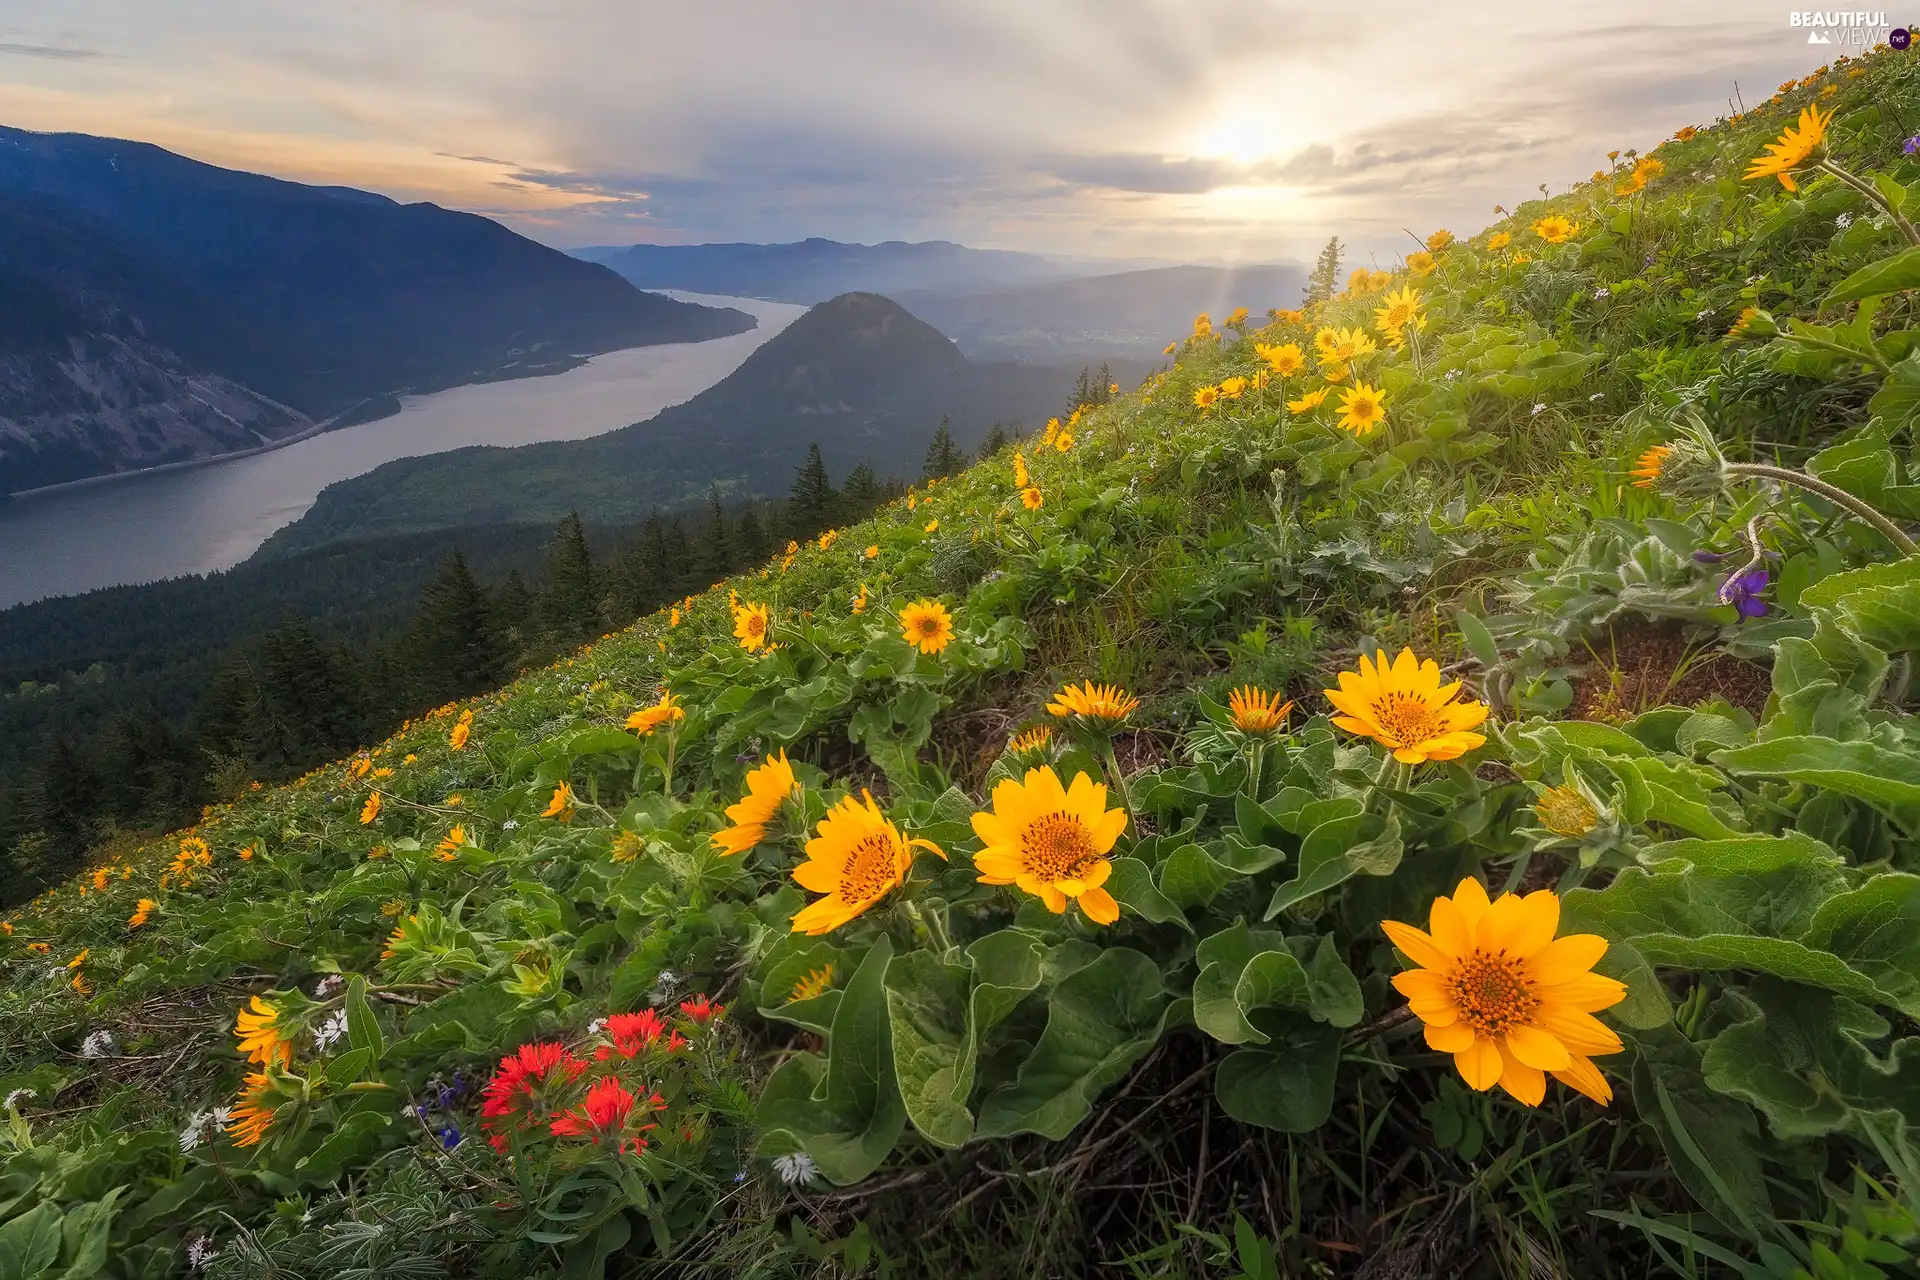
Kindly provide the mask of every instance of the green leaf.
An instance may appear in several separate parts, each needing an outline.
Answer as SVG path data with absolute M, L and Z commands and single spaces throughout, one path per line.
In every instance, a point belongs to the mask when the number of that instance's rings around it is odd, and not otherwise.
M 1920 247 L 1912 247 L 1868 265 L 1854 272 L 1827 293 L 1821 305 L 1864 299 L 1920 287 Z
M 0 1226 L 0 1275 L 30 1277 L 42 1275 L 53 1266 L 60 1252 L 63 1214 L 50 1203 L 44 1201 Z
M 1197 844 L 1188 843 L 1177 848 L 1167 855 L 1160 868 L 1160 892 L 1178 908 L 1207 905 L 1234 877 L 1234 873 L 1218 864 Z
M 1903 873 L 1876 875 L 1859 887 L 1831 897 L 1821 905 L 1801 940 L 1808 946 L 1841 957 L 1851 969 L 1866 976 L 1890 1004 L 1911 1016 L 1920 1017 L 1920 877 Z
M 349 1046 L 356 1050 L 365 1050 L 371 1062 L 377 1063 L 384 1050 L 384 1038 L 366 997 L 366 983 L 364 977 L 356 974 L 348 978 L 343 1006 L 346 1017 Z
M 906 1125 L 907 1115 L 894 1075 L 884 982 L 892 955 L 891 940 L 883 936 L 870 950 L 844 991 L 833 1021 L 828 1055 L 797 1053 L 778 1068 L 764 1087 L 757 1115 L 769 1151 L 803 1149 L 836 1186 L 856 1183 L 881 1165 Z
M 1824 736 L 1802 735 L 1775 738 L 1742 748 L 1715 753 L 1710 759 L 1731 774 L 1774 777 L 1823 788 L 1885 806 L 1920 806 L 1920 756 L 1889 750 L 1875 743 L 1863 741 L 1840 742 Z
M 968 967 L 944 963 L 929 951 L 914 951 L 896 958 L 887 970 L 885 995 L 890 1025 L 893 1064 L 907 1116 L 917 1130 L 935 1144 L 951 1148 L 961 1146 L 973 1133 L 973 1116 L 965 1106 L 973 1081 L 975 1043 L 968 1025 Z
M 1331 819 L 1312 828 L 1303 842 L 1294 878 L 1277 886 L 1262 919 L 1271 920 L 1293 905 L 1339 885 L 1356 874 L 1389 875 L 1398 867 L 1403 849 L 1397 809 L 1384 816 L 1368 813 Z
M 379 1111 L 362 1111 L 345 1117 L 337 1128 L 314 1150 L 296 1162 L 295 1167 L 306 1181 L 316 1184 L 336 1181 L 344 1169 L 362 1164 L 382 1147 L 382 1133 L 391 1125 L 393 1117 L 383 1110 Z
M 1640 1115 L 1658 1134 L 1674 1171 L 1693 1196 L 1731 1228 L 1752 1240 L 1759 1237 L 1762 1225 L 1773 1219 L 1760 1158 L 1757 1118 L 1749 1105 L 1714 1091 L 1703 1076 L 1699 1049 L 1675 1030 L 1667 1028 L 1634 1036 L 1633 1096 Z
M 1030 1131 L 1055 1140 L 1063 1138 L 1089 1113 L 1097 1093 L 1121 1078 L 1159 1039 L 1170 1007 L 1157 964 L 1139 951 L 1113 946 L 1060 982 L 1050 995 L 1047 1026 L 1013 1082 L 988 1095 L 981 1106 L 978 1130 L 981 1137 L 1003 1137 Z
M 1242 1122 L 1285 1132 L 1309 1132 L 1324 1124 L 1330 1115 L 1339 1060 L 1341 1033 L 1337 1027 L 1298 1016 L 1270 1015 L 1264 1021 L 1269 1044 L 1262 1049 L 1240 1049 L 1228 1055 L 1215 1070 L 1215 1094 L 1225 1113 Z
M 327 1064 L 326 1077 L 329 1083 L 338 1087 L 357 1082 L 375 1060 L 371 1051 L 365 1048 L 355 1048 L 338 1056 Z
M 1151 868 L 1137 858 L 1117 857 L 1112 860 L 1112 871 L 1105 887 L 1118 903 L 1129 912 L 1153 923 L 1171 923 L 1193 932 L 1181 907 L 1154 884 Z

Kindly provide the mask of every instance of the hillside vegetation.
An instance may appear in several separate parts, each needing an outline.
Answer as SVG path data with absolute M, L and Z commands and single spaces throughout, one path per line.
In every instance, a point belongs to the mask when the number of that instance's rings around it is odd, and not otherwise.
M 1438 230 L 1393 273 L 1318 271 L 1303 310 L 1202 319 L 1140 388 L 668 608 L 494 694 L 441 708 L 388 740 L 99 865 L 6 919 L 0 1010 L 0 1254 L 22 1275 L 404 1275 L 1865 1276 L 1913 1272 L 1920 1243 L 1920 733 L 1910 676 L 1920 637 L 1913 433 L 1920 402 L 1915 64 L 1884 51 L 1820 69 L 1741 118 L 1686 129 L 1466 238 Z

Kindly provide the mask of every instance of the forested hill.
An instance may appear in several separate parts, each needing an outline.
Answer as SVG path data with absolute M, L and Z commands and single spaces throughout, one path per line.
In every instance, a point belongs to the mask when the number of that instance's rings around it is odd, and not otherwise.
M 574 256 L 606 265 L 640 288 L 667 288 L 813 304 L 853 290 L 894 295 L 907 290 L 975 290 L 1065 277 L 1075 273 L 1068 267 L 1041 255 L 971 248 L 947 242 L 855 244 L 814 238 L 790 244 L 637 245 L 579 249 Z
M 0 280 L 6 284 L 8 319 L 0 328 L 0 492 L 244 447 L 358 408 L 364 415 L 396 394 L 553 367 L 589 354 L 633 345 L 704 340 L 750 329 L 752 317 L 641 292 L 604 267 L 570 258 L 481 217 L 341 188 L 320 188 L 210 166 L 140 142 L 0 128 Z M 223 395 L 263 399 L 251 438 L 223 438 L 182 381 L 216 379 Z
M 968 361 L 950 340 L 885 297 L 853 292 L 819 305 L 756 350 L 734 373 L 690 401 L 642 423 L 587 440 L 498 448 L 473 448 L 394 462 L 325 489 L 305 517 L 270 537 L 260 556 L 283 555 L 346 538 L 474 523 L 548 522 L 575 508 L 594 521 L 638 520 L 655 507 L 677 507 L 699 500 L 713 483 L 734 494 L 783 492 L 812 441 L 836 470 L 864 460 L 882 475 L 916 472 L 930 433 L 944 417 L 961 448 L 972 448 L 985 438 L 994 422 L 1036 424 L 1057 411 L 1075 389 L 1077 369 Z M 1111 375 L 1135 381 L 1145 366 L 1129 366 Z

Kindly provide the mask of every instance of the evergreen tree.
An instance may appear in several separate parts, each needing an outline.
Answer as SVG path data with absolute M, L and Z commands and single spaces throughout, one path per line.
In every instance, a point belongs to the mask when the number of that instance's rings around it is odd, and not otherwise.
M 996 419 L 991 425 L 978 453 L 979 459 L 983 461 L 995 455 L 1008 445 L 1009 438 L 1003 424 Z
M 256 751 L 255 761 L 274 774 L 296 773 L 353 749 L 361 741 L 361 694 L 351 657 L 330 652 L 303 619 L 291 617 L 255 644 L 250 665 L 256 691 L 251 737 Z
M 117 715 L 97 738 L 102 768 L 96 795 L 96 807 L 124 825 L 167 824 L 191 812 L 195 766 L 187 741 L 169 724 L 150 699 Z
M 704 537 L 703 562 L 712 579 L 717 581 L 728 575 L 735 567 L 734 550 L 729 524 L 717 485 L 710 487 L 708 500 L 707 525 Z
M 765 526 L 753 506 L 749 506 L 740 517 L 735 537 L 739 563 L 747 567 L 759 566 L 767 562 L 772 552 L 772 543 Z
M 510 666 L 525 637 L 537 629 L 534 616 L 536 608 L 534 596 L 527 587 L 518 569 L 514 568 L 509 570 L 505 579 L 495 595 L 495 624 Z
M 1309 276 L 1304 298 L 1307 303 L 1328 301 L 1339 291 L 1340 285 L 1339 275 L 1343 248 L 1337 236 L 1333 236 L 1319 254 L 1315 267 Z
M 545 609 L 549 628 L 564 640 L 585 638 L 598 633 L 600 624 L 598 601 L 600 596 L 582 522 L 577 512 L 571 512 L 560 522 L 548 556 L 548 584 Z
M 931 440 L 923 466 L 923 478 L 931 480 L 954 475 L 965 467 L 965 459 L 953 441 L 948 416 L 944 415 Z
M 1103 361 L 1098 373 L 1094 390 L 1096 397 L 1093 403 L 1097 405 L 1105 405 L 1111 402 L 1115 394 L 1115 384 L 1110 364 Z
M 463 556 L 457 550 L 446 557 L 435 576 L 423 588 L 409 648 L 416 671 L 415 685 L 418 701 L 431 707 L 496 686 L 507 672 L 506 648 L 497 626 L 493 604 L 470 571 Z
M 691 590 L 703 589 L 711 583 L 707 581 L 699 581 L 692 547 L 681 519 L 676 516 L 666 520 L 665 541 L 667 573 L 666 579 L 671 585 L 667 598 L 679 597 Z
M 72 743 L 64 734 L 56 736 L 43 754 L 29 784 L 26 816 L 29 825 L 47 840 L 47 865 L 40 873 L 64 874 L 77 867 L 97 833 L 93 812 L 94 775 Z
M 879 506 L 883 497 L 883 490 L 870 463 L 862 460 L 848 475 L 843 494 L 849 513 L 853 518 L 863 518 Z
M 834 491 L 818 443 L 811 443 L 809 447 L 806 461 L 798 470 L 788 505 L 789 530 L 795 538 L 810 536 L 831 526 L 838 513 L 838 494 Z
M 645 523 L 641 535 L 639 565 L 652 594 L 651 599 L 656 603 L 675 594 L 674 572 L 669 549 L 666 522 L 657 514 L 652 514 Z M 643 600 L 642 609 L 647 606 Z

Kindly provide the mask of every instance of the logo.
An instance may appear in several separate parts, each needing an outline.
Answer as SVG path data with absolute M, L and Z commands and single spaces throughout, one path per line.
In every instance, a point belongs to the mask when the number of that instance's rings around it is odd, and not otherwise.
M 1891 48 L 1901 51 L 1907 50 L 1911 43 L 1911 34 L 1907 28 L 1896 28 L 1888 33 L 1887 42 Z
M 1839 45 L 1865 48 L 1884 41 L 1893 45 L 1890 24 L 1885 11 L 1791 11 L 1789 15 L 1789 28 L 1804 28 L 1809 31 L 1805 42 L 1810 45 Z M 1892 46 L 1905 49 L 1906 43 Z

